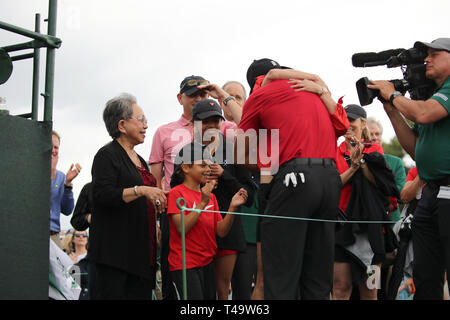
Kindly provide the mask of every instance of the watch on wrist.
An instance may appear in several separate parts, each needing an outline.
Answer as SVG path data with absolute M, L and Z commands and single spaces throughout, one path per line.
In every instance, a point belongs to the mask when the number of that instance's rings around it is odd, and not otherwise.
M 402 96 L 402 93 L 398 91 L 394 91 L 391 95 L 389 99 L 389 103 L 390 101 L 391 105 L 394 105 L 393 101 L 396 97 L 401 96 Z
M 230 95 L 230 96 L 227 97 L 227 98 L 223 100 L 223 103 L 226 107 L 227 105 L 227 103 L 231 100 L 235 100 L 235 97 Z

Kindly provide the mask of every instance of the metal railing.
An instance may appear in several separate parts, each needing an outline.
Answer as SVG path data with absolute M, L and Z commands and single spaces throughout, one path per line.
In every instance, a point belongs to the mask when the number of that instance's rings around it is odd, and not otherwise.
M 17 55 L 10 57 L 10 62 L 33 58 L 32 99 L 32 105 L 30 113 L 21 114 L 17 116 L 38 120 L 39 84 L 40 48 L 47 48 L 46 63 L 45 86 L 45 92 L 41 94 L 44 98 L 44 121 L 52 121 L 53 107 L 54 74 L 55 66 L 55 50 L 59 48 L 62 43 L 61 39 L 56 37 L 57 7 L 57 0 L 49 0 L 49 4 L 48 19 L 44 20 L 48 22 L 48 28 L 47 35 L 40 33 L 40 14 L 35 14 L 35 30 L 32 31 L 0 21 L 0 29 L 1 29 L 34 39 L 32 41 L 6 46 L 0 49 L 8 54 L 13 52 L 32 49 L 34 52 Z

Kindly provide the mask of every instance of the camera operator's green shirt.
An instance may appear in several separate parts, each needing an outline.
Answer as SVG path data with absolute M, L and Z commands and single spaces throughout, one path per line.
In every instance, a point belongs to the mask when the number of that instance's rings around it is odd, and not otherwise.
M 434 123 L 422 125 L 423 124 L 415 124 L 413 130 L 418 138 L 415 150 L 415 158 L 420 179 L 424 182 L 443 179 L 450 174 L 450 116 L 448 116 Z M 439 102 L 447 111 L 450 115 L 450 76 L 444 82 L 441 87 L 437 89 L 431 98 Z

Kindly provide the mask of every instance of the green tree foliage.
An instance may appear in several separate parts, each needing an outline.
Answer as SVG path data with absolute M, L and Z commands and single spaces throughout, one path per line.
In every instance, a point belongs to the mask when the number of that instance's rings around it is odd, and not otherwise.
M 396 136 L 395 136 L 387 143 L 383 142 L 382 144 L 383 150 L 385 154 L 390 154 L 398 157 L 402 159 L 406 154 L 406 153 L 400 144 Z

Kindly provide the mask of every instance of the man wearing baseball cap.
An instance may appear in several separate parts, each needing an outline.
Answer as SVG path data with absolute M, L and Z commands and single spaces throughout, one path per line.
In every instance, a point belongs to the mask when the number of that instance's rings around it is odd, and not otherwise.
M 414 256 L 413 276 L 416 289 L 414 299 L 430 299 L 443 300 L 443 287 L 445 270 L 450 271 L 450 145 L 448 138 L 450 134 L 450 38 L 438 38 L 430 43 L 417 41 L 414 47 L 427 51 L 428 54 L 424 61 L 426 65 L 426 77 L 436 82 L 437 88 L 433 95 L 426 101 L 411 100 L 401 95 L 389 81 L 372 81 L 373 85 L 368 85 L 369 88 L 378 89 L 384 99 L 384 108 L 392 123 L 400 143 L 416 162 L 420 180 L 426 183 L 422 197 L 415 212 L 412 227 L 412 233 Z M 413 129 L 409 127 L 403 116 L 415 123 Z
M 265 215 L 271 215 L 289 217 L 289 219 L 263 218 L 260 229 L 262 265 L 264 276 L 264 299 L 286 299 L 329 300 L 333 282 L 333 268 L 335 227 L 334 223 L 308 222 L 300 219 L 335 219 L 338 209 L 341 180 L 335 165 L 337 146 L 337 131 L 332 121 L 328 108 L 323 100 L 329 93 L 326 88 L 307 82 L 309 92 L 292 88 L 289 79 L 296 78 L 297 71 L 281 67 L 275 60 L 265 58 L 253 62 L 247 70 L 247 79 L 252 91 L 244 106 L 242 118 L 238 128 L 247 133 L 267 129 L 267 148 L 273 161 L 268 169 L 263 163 L 258 163 L 263 178 L 268 171 L 275 176 L 269 186 Z M 285 71 L 293 76 L 273 76 L 274 71 Z M 345 133 L 349 126 L 342 105 L 340 111 L 345 118 L 346 126 L 341 134 Z M 279 139 L 274 143 L 270 144 L 277 131 Z M 242 151 L 237 143 L 236 152 L 240 158 Z M 304 73 L 303 79 L 309 79 L 311 75 Z M 246 147 L 244 154 L 248 155 L 250 149 Z M 272 82 L 267 83 L 266 78 L 272 78 Z M 238 132 L 238 139 L 244 134 Z M 334 102 L 334 112 L 338 108 Z
M 152 173 L 155 177 L 160 188 L 164 183 L 164 190 L 170 191 L 170 180 L 173 170 L 173 161 L 180 148 L 192 141 L 192 128 L 191 121 L 193 106 L 199 101 L 209 97 L 205 90 L 200 90 L 198 86 L 210 83 L 201 76 L 192 75 L 184 78 L 180 85 L 180 89 L 177 95 L 178 102 L 183 108 L 183 112 L 181 116 L 177 121 L 166 124 L 158 128 L 154 134 L 149 161 Z M 176 131 L 176 137 L 172 135 Z M 164 180 L 163 177 L 163 169 L 164 171 Z
M 212 84 L 207 80 L 200 76 L 193 75 L 184 78 L 180 85 L 180 90 L 177 96 L 178 101 L 183 107 L 183 112 L 181 116 L 177 121 L 166 124 L 158 128 L 154 135 L 152 145 L 149 162 L 152 173 L 155 177 L 160 187 L 164 184 L 164 190 L 170 191 L 170 178 L 173 172 L 173 161 L 178 151 L 185 145 L 191 142 L 193 138 L 193 125 L 191 121 L 195 104 L 200 101 L 211 97 L 218 99 L 221 104 L 231 109 L 233 116 L 240 120 L 241 109 L 235 100 L 235 98 L 227 93 L 216 84 Z M 224 121 L 221 124 L 221 132 L 223 133 Z

